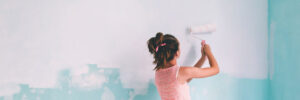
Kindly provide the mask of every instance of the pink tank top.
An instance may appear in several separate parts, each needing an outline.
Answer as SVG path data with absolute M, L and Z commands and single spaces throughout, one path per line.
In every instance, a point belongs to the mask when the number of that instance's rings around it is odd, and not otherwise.
M 189 87 L 187 83 L 181 84 L 177 81 L 177 77 L 180 66 L 176 65 L 171 67 L 163 69 L 159 69 L 159 70 L 155 72 L 155 83 L 158 90 L 159 94 L 161 98 L 161 100 L 190 100 Z

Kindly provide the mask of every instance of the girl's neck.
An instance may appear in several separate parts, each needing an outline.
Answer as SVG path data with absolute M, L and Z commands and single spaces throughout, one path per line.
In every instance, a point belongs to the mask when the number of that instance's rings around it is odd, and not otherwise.
M 174 59 L 170 61 L 166 64 L 165 68 L 168 68 L 173 66 L 177 64 L 177 63 L 176 59 Z

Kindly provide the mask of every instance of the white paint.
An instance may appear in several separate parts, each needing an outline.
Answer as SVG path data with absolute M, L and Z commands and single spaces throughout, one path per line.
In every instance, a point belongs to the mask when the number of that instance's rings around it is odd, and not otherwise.
M 3 96 L 7 96 L 8 97 L 13 96 L 11 95 L 20 91 L 20 87 L 15 84 L 6 84 L 0 83 L 0 97 Z
M 268 75 L 267 53 L 268 33 L 268 24 L 267 20 L 268 14 L 268 4 L 267 0 L 242 0 L 244 1 L 236 0 L 229 0 L 225 1 L 220 1 L 217 3 L 218 7 L 217 14 L 217 29 L 216 33 L 212 34 L 210 40 L 212 49 L 219 63 L 222 72 L 236 77 L 245 78 L 266 79 Z
M 73 78 L 69 81 L 71 82 L 71 86 L 83 89 L 94 89 L 101 88 L 103 84 L 103 83 L 107 82 L 107 81 L 106 77 L 105 77 L 103 72 L 88 72 L 88 66 L 84 66 L 84 67 L 72 70 L 71 71 L 72 75 L 71 73 L 71 78 Z
M 216 28 L 215 24 L 207 24 L 199 26 L 194 26 L 190 28 L 190 31 L 192 35 L 194 32 L 195 35 L 203 33 L 209 33 L 217 31 L 216 30 Z
M 274 54 L 274 48 L 273 50 L 274 46 L 274 42 L 273 44 L 274 40 L 274 34 L 276 27 L 276 23 L 273 21 L 270 22 L 269 32 L 270 30 L 269 34 L 270 32 L 269 37 L 269 42 L 268 47 L 269 45 L 268 54 L 268 63 L 269 61 L 268 65 L 270 66 L 268 66 L 269 70 L 268 68 L 269 75 L 269 79 L 273 80 L 271 79 L 273 79 L 274 71 L 274 56 L 273 58 Z
M 23 94 L 21 100 L 28 100 L 28 98 L 26 94 Z
M 4 100 L 13 100 L 13 96 L 4 96 Z
M 84 74 L 88 74 L 89 70 L 89 68 L 86 64 L 86 66 L 76 67 L 71 69 L 71 75 L 74 76 L 80 76 Z
M 105 87 L 104 90 L 104 92 L 101 97 L 101 100 L 115 100 L 115 97 L 113 93 L 109 88 Z

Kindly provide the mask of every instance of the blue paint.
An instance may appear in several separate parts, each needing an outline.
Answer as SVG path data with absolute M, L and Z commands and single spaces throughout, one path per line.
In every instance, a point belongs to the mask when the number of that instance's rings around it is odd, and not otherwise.
M 70 81 L 71 77 L 70 74 L 70 70 L 65 70 L 61 71 L 61 73 L 59 77 L 59 81 L 60 85 L 59 88 L 30 88 L 30 86 L 26 84 L 20 84 L 21 91 L 13 96 L 14 100 L 22 100 L 25 98 L 29 100 L 99 100 L 101 97 L 104 91 L 105 87 L 110 89 L 114 94 L 115 98 L 115 100 L 128 100 L 130 91 L 134 91 L 132 89 L 124 88 L 121 83 L 119 77 L 119 71 L 118 69 L 110 68 L 102 68 L 103 71 L 104 69 L 104 76 L 108 78 L 108 82 L 104 83 L 103 87 L 97 89 L 89 90 L 82 89 L 75 87 L 70 86 Z M 102 69 L 97 68 L 95 64 L 90 64 L 89 67 L 89 73 L 97 71 Z M 31 91 L 35 91 L 34 93 Z
M 193 100 L 202 100 L 200 99 L 209 100 L 266 100 L 267 98 L 266 93 L 267 95 L 267 90 L 266 88 L 268 80 L 266 79 L 254 79 L 238 78 L 234 77 L 224 74 L 220 74 L 218 75 L 213 77 L 201 79 L 195 79 L 190 83 L 191 87 L 192 88 L 196 88 L 191 90 L 192 94 L 191 93 L 192 99 Z M 207 91 L 207 93 L 204 92 Z
M 61 71 L 58 80 L 60 85 L 56 88 L 32 88 L 27 84 L 21 84 L 19 85 L 21 89 L 20 92 L 13 95 L 13 100 L 100 100 L 106 88 L 110 90 L 113 93 L 115 100 L 129 100 L 131 94 L 135 89 L 129 88 L 124 88 L 120 80 L 120 76 L 119 69 L 115 68 L 99 68 L 94 64 L 89 64 L 89 73 L 96 73 L 100 70 L 104 70 L 104 75 L 108 80 L 100 88 L 89 90 L 71 86 L 70 81 L 72 78 L 70 74 L 70 70 L 68 69 Z M 237 78 L 225 74 L 221 74 L 216 76 L 204 79 L 195 79 L 190 83 L 192 100 L 201 100 L 199 99 L 214 100 L 266 100 L 266 95 L 267 91 L 266 86 L 268 80 L 249 79 Z M 148 83 L 148 86 L 146 94 L 139 94 L 133 97 L 133 100 L 159 100 L 160 98 L 156 88 L 152 79 L 152 81 Z M 0 97 L 0 100 L 4 100 L 4 97 Z
M 300 24 L 300 0 L 269 0 L 269 34 L 270 38 L 269 45 L 272 45 L 269 50 L 273 50 L 269 55 L 274 58 L 270 59 L 272 63 L 270 67 L 273 68 L 273 73 L 270 78 L 270 100 L 300 100 L 300 77 L 299 79 L 300 73 L 300 29 L 299 30 Z

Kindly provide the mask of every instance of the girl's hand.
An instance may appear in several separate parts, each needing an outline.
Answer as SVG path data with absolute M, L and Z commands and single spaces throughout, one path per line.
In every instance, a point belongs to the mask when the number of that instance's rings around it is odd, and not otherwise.
M 206 55 L 204 51 L 204 45 L 206 44 L 204 39 L 203 41 L 202 39 L 201 46 L 202 44 L 201 51 L 202 57 L 205 57 Z
M 204 45 L 203 47 L 202 45 L 201 50 L 202 57 L 205 57 L 206 55 L 204 51 Z
M 209 45 L 207 44 L 205 44 L 204 47 L 204 51 L 206 54 L 211 53 L 211 49 Z

